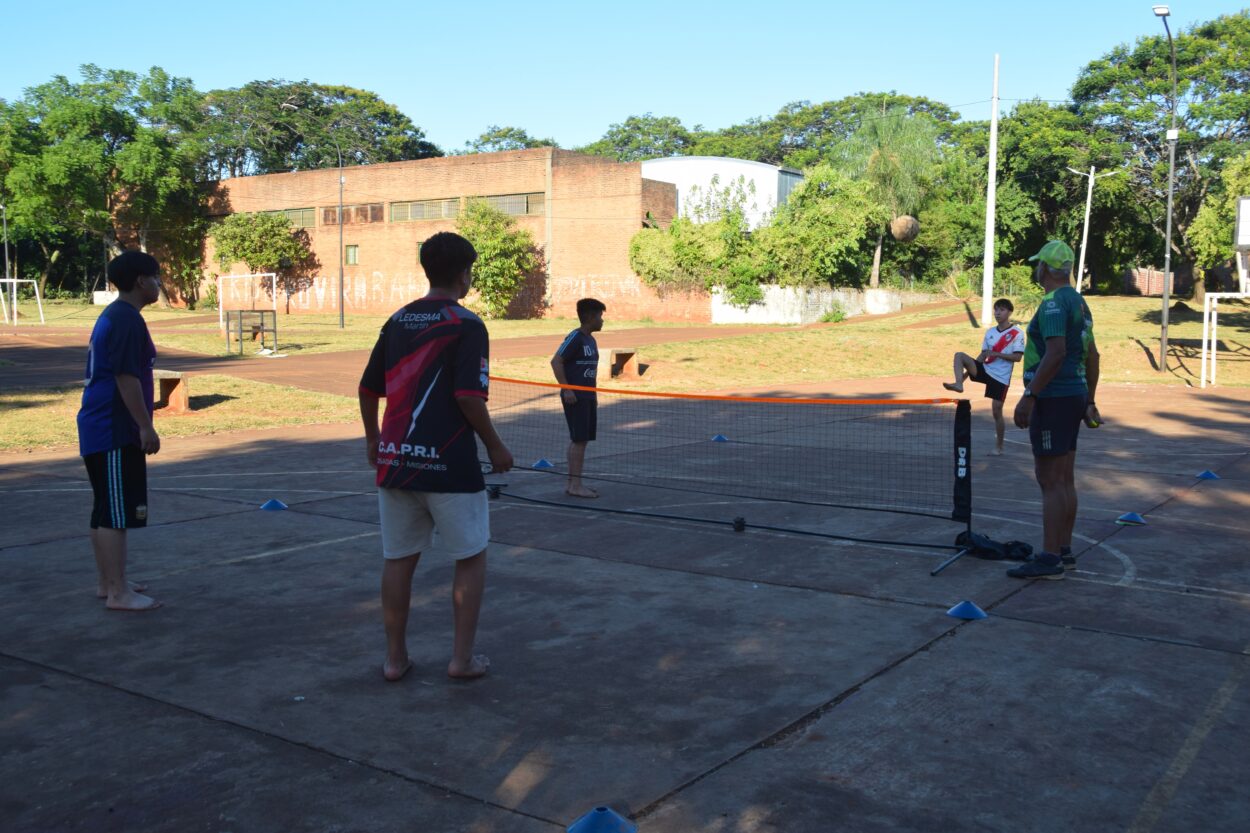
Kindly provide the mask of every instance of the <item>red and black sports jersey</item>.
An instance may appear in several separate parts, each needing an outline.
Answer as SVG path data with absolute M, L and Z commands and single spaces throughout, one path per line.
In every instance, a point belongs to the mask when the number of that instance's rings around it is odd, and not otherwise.
M 477 492 L 484 488 L 475 435 L 456 402 L 456 396 L 488 396 L 489 349 L 487 331 L 480 318 L 455 302 L 438 299 L 419 299 L 400 309 L 384 324 L 360 382 L 361 394 L 387 398 L 379 439 L 377 484 L 383 487 L 432 492 Z

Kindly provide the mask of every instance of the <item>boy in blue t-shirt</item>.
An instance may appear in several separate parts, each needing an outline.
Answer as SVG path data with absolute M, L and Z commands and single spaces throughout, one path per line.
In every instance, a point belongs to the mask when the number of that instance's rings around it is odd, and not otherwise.
M 127 529 L 147 526 L 146 455 L 158 453 L 161 443 L 152 421 L 154 347 L 140 309 L 158 300 L 160 288 L 160 265 L 150 254 L 129 250 L 114 258 L 107 266 L 107 279 L 119 290 L 119 297 L 98 317 L 90 338 L 84 391 L 77 422 L 80 449 L 93 491 L 93 507 L 90 524 L 92 545 L 98 570 L 98 594 L 111 610 L 140 611 L 156 609 L 161 603 L 141 592 L 147 587 L 126 581 Z
M 597 425 L 597 395 L 595 391 L 599 353 L 593 334 L 601 330 L 606 306 L 595 298 L 582 298 L 576 304 L 580 326 L 568 334 L 550 362 L 556 381 L 562 386 L 584 387 L 593 390 L 575 390 L 565 387 L 561 389 L 561 399 L 570 435 L 568 458 L 569 477 L 566 493 L 571 496 L 586 498 L 598 498 L 598 491 L 583 485 L 582 478 L 587 443 L 595 440 Z

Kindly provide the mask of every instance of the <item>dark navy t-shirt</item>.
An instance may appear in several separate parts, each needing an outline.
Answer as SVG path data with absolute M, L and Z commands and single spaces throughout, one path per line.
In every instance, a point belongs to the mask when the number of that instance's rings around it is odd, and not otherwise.
M 116 384 L 117 375 L 129 375 L 139 379 L 145 405 L 150 415 L 154 406 L 152 369 L 155 363 L 156 353 L 145 321 L 137 308 L 120 299 L 111 303 L 96 320 L 90 339 L 82 404 L 77 416 L 80 454 L 86 455 L 139 444 L 139 428 L 127 409 Z
M 383 326 L 359 385 L 362 394 L 388 399 L 379 437 L 377 486 L 428 492 L 470 493 L 485 489 L 474 432 L 455 399 L 467 395 L 488 397 L 489 350 L 487 329 L 479 317 L 451 300 L 419 299 L 398 310 Z
M 596 387 L 596 379 L 599 356 L 597 343 L 593 337 L 584 333 L 579 327 L 569 334 L 556 352 L 557 356 L 563 359 L 565 377 L 568 384 L 587 387 Z M 578 399 L 595 399 L 597 394 L 593 391 L 574 391 Z

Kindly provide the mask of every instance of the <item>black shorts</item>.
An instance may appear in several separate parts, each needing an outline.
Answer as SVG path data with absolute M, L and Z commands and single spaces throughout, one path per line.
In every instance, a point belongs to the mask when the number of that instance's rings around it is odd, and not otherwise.
M 101 528 L 122 529 L 146 527 L 148 513 L 146 491 L 146 461 L 144 453 L 135 445 L 86 455 L 83 459 L 93 491 L 94 499 L 90 525 L 92 529 Z
M 1034 456 L 1061 456 L 1076 450 L 1078 433 L 1086 411 L 1087 399 L 1085 395 L 1062 397 L 1038 397 L 1030 419 L 1029 433 Z
M 971 381 L 978 383 L 984 384 L 986 388 L 984 396 L 1001 402 L 1005 401 L 1009 387 L 988 374 L 983 363 L 977 360 L 976 365 L 977 373 L 971 377 Z
M 575 404 L 571 405 L 563 402 L 563 407 L 570 434 L 571 441 L 576 443 L 594 441 L 596 437 L 597 421 L 597 399 L 583 398 L 579 396 Z

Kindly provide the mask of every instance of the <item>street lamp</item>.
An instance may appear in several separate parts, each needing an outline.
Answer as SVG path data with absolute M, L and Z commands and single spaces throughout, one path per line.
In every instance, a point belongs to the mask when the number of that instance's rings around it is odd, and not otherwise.
M 337 219 L 339 231 L 338 256 L 339 267 L 338 280 L 338 295 L 339 325 L 340 329 L 345 329 L 344 300 L 344 238 L 343 227 L 344 223 L 343 204 L 344 175 L 343 170 L 343 159 L 340 145 L 337 139 L 331 136 L 331 140 L 335 145 L 338 164 L 338 198 Z M 297 105 L 288 102 L 284 102 L 279 105 L 281 109 L 297 111 L 301 108 Z
M 1077 293 L 1081 292 L 1084 265 L 1086 254 L 1089 224 L 1092 202 L 1093 185 L 1096 178 L 1113 175 L 1119 171 L 1110 171 L 1095 175 L 1095 166 L 1091 165 L 1089 174 L 1069 167 L 1066 169 L 1079 176 L 1087 176 L 1089 179 L 1082 237 L 1080 258 L 1076 276 L 1075 286 Z
M 1166 134 L 1169 145 L 1169 169 L 1165 249 L 1165 277 L 1162 293 L 1161 336 L 1159 372 L 1166 372 L 1168 314 L 1169 291 L 1171 280 L 1171 242 L 1174 186 L 1175 154 L 1178 137 L 1178 130 L 1176 124 L 1176 88 L 1177 82 L 1175 45 L 1168 25 L 1169 9 L 1168 5 L 1154 5 L 1153 10 L 1154 14 L 1161 18 L 1167 34 L 1171 57 L 1171 70 L 1172 90 L 1170 102 L 1171 112 L 1171 127 Z

